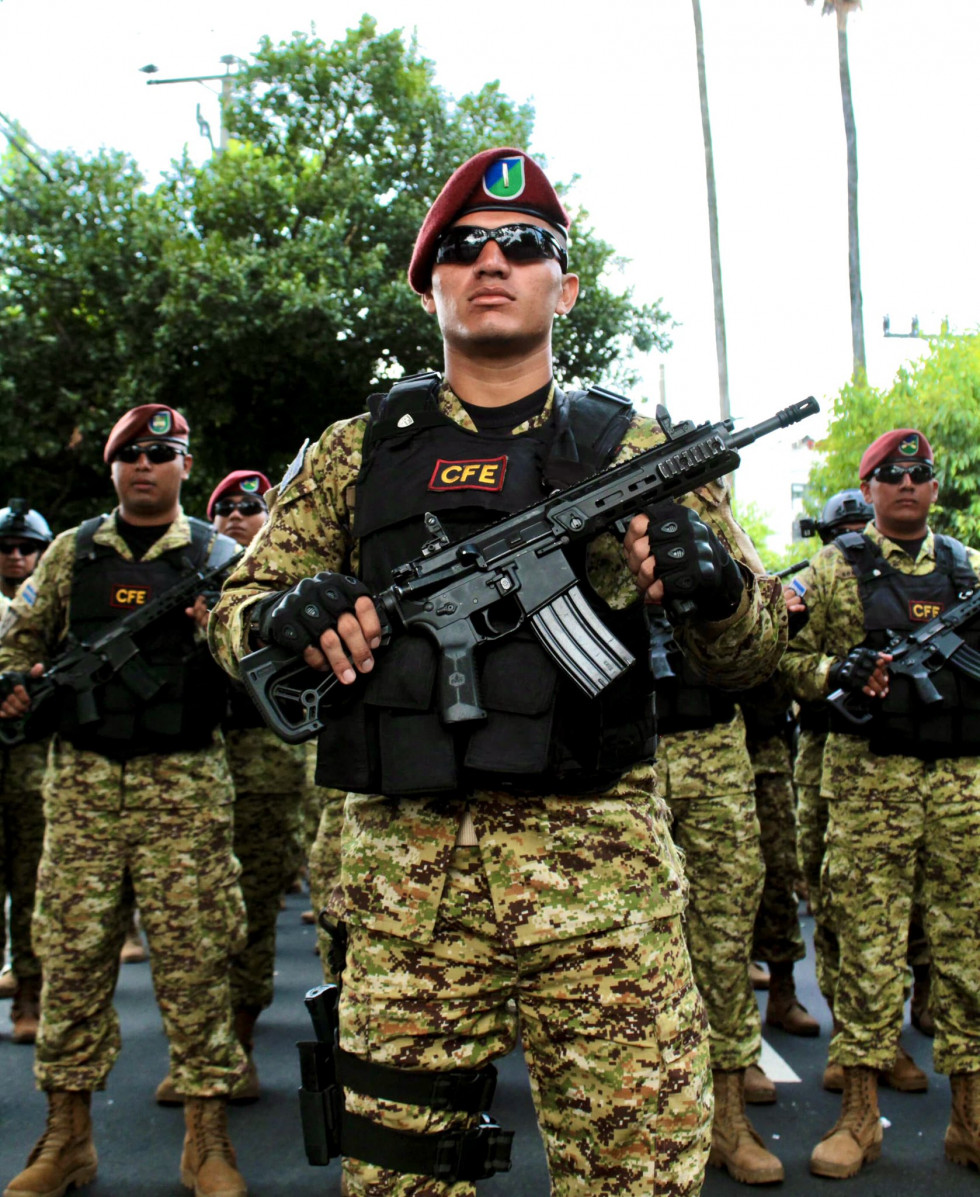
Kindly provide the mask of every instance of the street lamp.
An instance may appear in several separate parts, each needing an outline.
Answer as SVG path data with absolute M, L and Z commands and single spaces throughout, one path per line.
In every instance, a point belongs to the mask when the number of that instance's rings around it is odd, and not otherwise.
M 146 85 L 156 85 L 194 82 L 201 83 L 217 80 L 221 81 L 219 151 L 226 150 L 228 143 L 228 132 L 226 124 L 226 111 L 231 99 L 234 74 L 231 69 L 233 65 L 240 61 L 235 55 L 228 54 L 221 56 L 219 61 L 226 66 L 224 74 L 161 79 L 149 78 Z M 206 136 L 214 149 L 209 126 L 202 116 L 198 104 L 197 119 L 202 135 Z M 139 69 L 143 73 L 154 74 L 158 72 L 156 65 L 151 63 Z

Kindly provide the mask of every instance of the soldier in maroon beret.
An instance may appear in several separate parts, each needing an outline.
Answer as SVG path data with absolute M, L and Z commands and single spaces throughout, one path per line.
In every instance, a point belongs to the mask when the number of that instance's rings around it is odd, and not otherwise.
M 808 622 L 791 642 L 780 667 L 800 702 L 824 703 L 830 727 L 824 750 L 822 791 L 828 796 L 828 820 L 819 901 L 830 914 L 840 951 L 831 995 L 835 1027 L 829 1058 L 844 1093 L 839 1120 L 813 1149 L 809 1168 L 818 1176 L 850 1178 L 882 1153 L 882 1136 L 877 1090 L 881 1083 L 909 1091 L 925 1089 L 929 1080 L 901 1047 L 910 916 L 918 898 L 931 958 L 930 1010 L 935 1028 L 933 1067 L 951 1079 L 952 1107 L 944 1145 L 948 1160 L 980 1168 L 980 886 L 976 866 L 980 826 L 980 681 L 970 665 L 980 647 L 977 621 L 961 623 L 955 632 L 935 622 L 980 585 L 980 552 L 929 528 L 929 512 L 939 493 L 932 447 L 920 430 L 903 428 L 879 435 L 864 452 L 859 467 L 862 494 L 875 516 L 862 530 L 842 532 L 813 558 L 805 579 Z M 929 624 L 957 638 L 948 657 L 934 641 L 929 682 L 895 671 L 896 637 L 924 636 Z
M 249 545 L 268 517 L 268 508 L 263 497 L 271 487 L 269 479 L 259 471 L 238 470 L 230 473 L 216 486 L 208 501 L 207 514 L 218 531 L 229 536 L 245 548 Z
M 553 373 L 552 325 L 573 310 L 580 287 L 569 267 L 568 214 L 542 168 L 523 150 L 504 146 L 478 154 L 453 173 L 424 219 L 409 267 L 409 281 L 442 333 L 445 372 L 401 377 L 360 416 L 334 424 L 286 470 L 266 527 L 224 589 L 208 627 L 213 649 L 231 673 L 260 644 L 277 644 L 350 688 L 318 739 L 317 784 L 345 793 L 341 883 L 333 891 L 329 912 L 340 921 L 328 965 L 342 976 L 339 1065 L 346 1088 L 340 1148 L 349 1197 L 470 1194 L 474 1180 L 509 1168 L 510 1134 L 488 1119 L 497 1059 L 523 1035 L 556 1193 L 691 1194 L 700 1191 L 710 1140 L 710 1072 L 703 1007 L 692 977 L 682 922 L 686 888 L 653 771 L 653 718 L 644 601 L 662 602 L 667 561 L 676 561 L 700 613 L 680 634 L 721 685 L 750 684 L 775 667 L 786 630 L 782 596 L 737 564 L 739 537 L 716 496 L 689 496 L 661 521 L 637 515 L 622 545 L 611 535 L 588 547 L 604 615 L 636 649 L 635 690 L 589 699 L 579 695 L 527 628 L 480 648 L 478 671 L 486 718 L 449 724 L 438 700 L 439 654 L 426 636 L 396 636 L 386 648 L 372 594 L 391 584 L 393 567 L 417 557 L 438 524 L 451 542 L 662 439 L 659 426 L 604 389 L 562 391 Z M 677 536 L 678 555 L 654 554 L 659 536 Z
M 227 707 L 227 681 L 210 657 L 201 625 L 208 615 L 201 598 L 192 608 L 166 607 L 155 622 L 133 633 L 133 646 L 76 701 L 66 686 L 63 701 L 50 707 L 57 722 L 46 774 L 51 786 L 33 922 L 44 981 L 35 1058 L 35 1078 L 48 1097 L 48 1125 L 40 1143 L 5 1193 L 58 1194 L 93 1181 L 98 1165 L 91 1119 L 91 1094 L 104 1087 L 121 1045 L 113 999 L 123 935 L 123 914 L 134 893 L 151 951 L 154 987 L 170 1046 L 173 1084 L 185 1100 L 186 1135 L 179 1169 L 184 1183 L 198 1192 L 246 1197 L 227 1132 L 225 1101 L 246 1075 L 247 1058 L 233 1029 L 228 962 L 241 934 L 244 915 L 232 842 L 233 791 L 220 725 Z M 22 674 L 37 676 L 72 643 L 91 643 L 197 571 L 222 564 L 238 550 L 235 542 L 182 511 L 179 495 L 192 466 L 187 420 L 167 405 L 147 404 L 123 414 L 107 438 L 104 454 L 119 504 L 111 514 L 94 517 L 57 537 L 4 616 L 0 668 L 11 671 L 0 718 L 26 717 L 33 704 Z M 130 1191 L 126 1159 L 103 1163 L 112 1190 Z

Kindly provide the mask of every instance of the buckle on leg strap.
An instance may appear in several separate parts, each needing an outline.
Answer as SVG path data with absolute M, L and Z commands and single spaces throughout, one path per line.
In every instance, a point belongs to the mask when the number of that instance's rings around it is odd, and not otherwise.
M 477 1127 L 424 1134 L 398 1131 L 381 1125 L 362 1116 L 344 1111 L 342 1126 L 343 1155 L 398 1172 L 430 1176 L 448 1183 L 484 1179 L 511 1168 L 511 1149 L 514 1132 L 501 1130 L 498 1123 L 483 1114 Z

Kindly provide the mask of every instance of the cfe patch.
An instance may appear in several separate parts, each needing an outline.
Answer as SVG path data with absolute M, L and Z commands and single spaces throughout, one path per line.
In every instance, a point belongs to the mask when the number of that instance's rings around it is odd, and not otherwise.
M 128 611 L 140 608 L 146 604 L 151 595 L 151 589 L 144 585 L 114 584 L 111 590 L 110 599 L 110 605 L 114 608 Z
M 897 447 L 898 452 L 903 456 L 908 457 L 914 457 L 918 455 L 920 446 L 919 438 L 916 434 L 912 434 L 902 439 Z
M 514 200 L 524 192 L 526 182 L 523 158 L 515 156 L 498 159 L 489 166 L 483 175 L 483 188 L 486 194 L 496 200 Z
M 506 455 L 497 458 L 454 461 L 438 460 L 428 485 L 428 491 L 449 491 L 462 490 L 501 491 L 503 487 L 508 459 Z
M 171 414 L 169 410 L 155 412 L 149 420 L 147 425 L 149 432 L 156 436 L 165 436 L 171 432 L 173 424 Z
M 912 622 L 925 623 L 939 616 L 945 607 L 945 603 L 933 601 L 912 599 L 908 602 L 909 617 Z

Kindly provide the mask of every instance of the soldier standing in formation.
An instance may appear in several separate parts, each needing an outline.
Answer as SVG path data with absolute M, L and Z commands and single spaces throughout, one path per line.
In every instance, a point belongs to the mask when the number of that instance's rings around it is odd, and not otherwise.
M 11 1009 L 12 1038 L 15 1043 L 34 1044 L 40 1012 L 41 964 L 32 946 L 30 926 L 44 831 L 42 785 L 47 749 L 46 741 L 21 744 L 0 750 L 0 961 L 4 952 L 6 934 L 5 913 L 6 895 L 10 895 L 10 968 L 0 973 L 0 998 L 13 998 Z M 8 506 L 0 511 L 0 618 L 22 584 L 31 576 L 52 535 L 46 520 L 22 499 L 10 499 Z
M 457 169 L 430 210 L 416 243 L 408 278 L 444 335 L 446 375 L 405 380 L 372 402 L 372 414 L 338 422 L 286 472 L 268 523 L 225 589 L 209 624 L 213 648 L 230 671 L 262 641 L 283 644 L 353 688 L 351 698 L 321 734 L 318 781 L 347 790 L 341 884 L 332 906 L 350 934 L 340 1007 L 341 1047 L 357 1058 L 358 1081 L 346 1093 L 344 1186 L 348 1195 L 474 1194 L 473 1184 L 405 1161 L 404 1143 L 434 1154 L 452 1138 L 448 1128 L 470 1127 L 466 1150 L 494 1171 L 501 1140 L 468 1104 L 433 1109 L 434 1092 L 450 1072 L 488 1081 L 492 1060 L 515 1047 L 519 1023 L 553 1182 L 564 1194 L 698 1193 L 709 1142 L 711 1102 L 703 1009 L 692 980 L 681 920 L 685 886 L 663 801 L 654 789 L 650 680 L 639 667 L 626 694 L 589 701 L 572 690 L 530 633 L 500 641 L 482 658 L 482 693 L 489 719 L 454 738 L 439 717 L 433 691 L 436 651 L 424 636 L 401 636 L 376 655 L 382 630 L 369 593 L 390 583 L 390 566 L 416 556 L 427 534 L 422 513 L 434 510 L 456 536 L 559 486 L 655 443 L 663 434 L 621 402 L 595 395 L 563 396 L 552 377 L 551 327 L 576 301 L 579 280 L 567 271 L 567 214 L 540 168 L 522 150 L 482 152 Z M 636 590 L 653 603 L 676 592 L 677 575 L 660 567 L 660 549 L 672 536 L 702 614 L 678 633 L 710 677 L 747 686 L 771 672 L 784 647 L 785 609 L 779 588 L 764 587 L 723 548 L 724 525 L 698 503 L 698 513 L 674 504 L 677 515 L 634 518 L 624 547 L 606 535 L 589 546 L 589 579 L 610 605 L 604 616 L 644 658 L 648 634 Z M 593 414 L 615 433 L 604 442 L 574 434 L 580 413 Z M 489 469 L 464 472 L 460 463 L 478 460 Z M 402 1100 L 372 1096 L 394 1085 Z
M 202 599 L 192 609 L 173 611 L 141 636 L 141 660 L 163 686 L 143 703 L 115 676 L 93 694 L 98 717 L 91 722 L 69 705 L 61 708 L 45 790 L 46 837 L 40 868 L 33 930 L 45 981 L 35 1060 L 35 1079 L 48 1098 L 48 1127 L 4 1197 L 36 1197 L 89 1183 L 98 1168 L 90 1115 L 91 1093 L 104 1087 L 120 1046 L 119 1023 L 112 1004 L 124 926 L 120 914 L 124 872 L 129 868 L 150 945 L 154 987 L 170 1045 L 171 1075 L 185 1102 L 186 1133 L 180 1166 L 182 1181 L 199 1196 L 244 1197 L 246 1190 L 227 1135 L 225 1099 L 246 1071 L 246 1057 L 232 1030 L 228 961 L 245 925 L 237 863 L 232 852 L 232 786 L 219 727 L 227 684 L 210 659 L 199 627 L 208 616 Z M 179 502 L 181 485 L 191 469 L 187 425 L 179 412 L 151 403 L 129 411 L 114 425 L 103 451 L 120 504 L 111 515 L 96 517 L 56 538 L 32 578 L 13 601 L 3 621 L 0 669 L 40 674 L 70 634 L 82 639 L 101 633 L 131 607 L 175 585 L 188 570 L 226 559 L 237 547 L 205 523 L 184 517 Z M 25 686 L 16 683 L 0 707 L 0 717 L 23 717 L 32 705 Z
M 883 434 L 866 449 L 860 464 L 861 492 L 874 509 L 874 522 L 861 533 L 847 533 L 820 551 L 811 564 L 806 595 L 807 623 L 791 643 L 782 668 L 800 701 L 817 702 L 840 688 L 849 703 L 865 707 L 872 718 L 859 727 L 833 710 L 823 761 L 823 789 L 830 807 L 820 893 L 839 941 L 839 970 L 832 1000 L 836 1026 L 830 1058 L 842 1067 L 844 1087 L 840 1119 L 813 1151 L 810 1170 L 821 1176 L 849 1177 L 880 1154 L 882 1137 L 877 1100 L 877 1070 L 891 1068 L 902 1024 L 909 921 L 920 875 L 925 925 L 932 954 L 932 1012 L 935 1023 L 934 1066 L 951 1077 L 952 1112 L 945 1140 L 946 1157 L 958 1164 L 980 1166 L 980 871 L 975 867 L 980 846 L 980 686 L 950 663 L 932 679 L 944 698 L 939 704 L 922 703 L 909 679 L 888 674 L 887 632 L 912 630 L 957 601 L 958 593 L 977 586 L 980 554 L 928 529 L 928 512 L 938 493 L 931 447 L 920 431 L 901 429 Z M 966 639 L 975 645 L 977 632 L 966 630 Z

